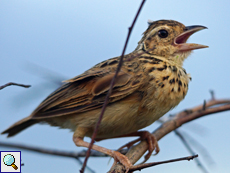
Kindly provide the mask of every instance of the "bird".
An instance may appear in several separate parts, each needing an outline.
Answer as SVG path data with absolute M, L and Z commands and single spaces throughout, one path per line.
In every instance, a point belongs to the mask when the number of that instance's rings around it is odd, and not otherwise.
M 151 21 L 134 51 L 128 54 L 124 55 L 123 64 L 118 74 L 105 112 L 97 133 L 96 141 L 113 138 L 131 136 L 140 136 L 139 140 L 147 140 L 149 147 L 149 151 L 146 156 L 145 161 L 149 158 L 153 151 L 159 153 L 159 147 L 156 139 L 152 134 L 147 131 L 138 131 L 150 125 L 176 106 L 183 100 L 187 93 L 189 84 L 191 77 L 183 67 L 183 62 L 191 53 L 195 49 L 207 48 L 208 46 L 192 43 L 187 43 L 188 38 L 196 32 L 208 28 L 200 25 L 187 26 L 174 20 L 158 20 L 156 21 Z M 73 140 L 76 146 L 89 147 L 89 143 L 84 141 L 84 137 L 91 137 L 93 133 L 112 80 L 116 71 L 121 56 L 118 56 L 99 63 L 83 73 L 75 77 L 65 81 L 63 85 L 52 93 L 27 117 L 17 122 L 1 133 L 8 134 L 8 137 L 14 136 L 23 130 L 37 123 L 44 123 L 66 129 L 70 129 L 73 133 Z M 94 144 L 92 148 L 93 149 L 106 154 L 114 158 L 115 163 L 119 162 L 126 168 L 127 172 L 132 165 L 128 158 L 118 151 L 111 150 Z M 136 142 L 121 146 L 121 148 L 132 145 Z

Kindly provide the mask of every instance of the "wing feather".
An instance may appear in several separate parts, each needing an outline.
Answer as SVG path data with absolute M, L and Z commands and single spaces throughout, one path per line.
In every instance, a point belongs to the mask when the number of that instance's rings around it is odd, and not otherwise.
M 103 104 L 106 95 L 109 89 L 111 80 L 115 74 L 107 72 L 112 70 L 111 69 L 107 70 L 105 69 L 103 70 L 96 71 L 94 70 L 90 70 L 86 72 L 81 75 L 74 78 L 66 81 L 67 83 L 55 91 L 42 102 L 38 107 L 31 115 L 35 119 L 48 118 L 57 116 L 61 116 L 75 113 L 75 114 L 100 108 Z M 119 100 L 135 92 L 139 87 L 141 82 L 134 85 L 132 81 L 136 78 L 130 73 L 125 72 L 121 70 L 116 78 L 112 93 L 109 100 L 109 104 Z

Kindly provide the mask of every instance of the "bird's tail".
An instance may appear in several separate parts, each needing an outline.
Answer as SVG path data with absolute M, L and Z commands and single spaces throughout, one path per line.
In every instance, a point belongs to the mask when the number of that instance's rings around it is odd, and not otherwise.
M 13 136 L 18 133 L 30 126 L 36 123 L 36 120 L 32 120 L 31 117 L 27 117 L 17 122 L 1 133 L 2 134 L 8 134 L 7 138 L 8 137 L 9 137 Z

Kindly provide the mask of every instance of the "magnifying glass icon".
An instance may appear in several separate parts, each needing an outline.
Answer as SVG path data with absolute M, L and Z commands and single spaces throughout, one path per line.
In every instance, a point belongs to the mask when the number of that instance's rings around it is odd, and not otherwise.
M 3 160 L 4 164 L 8 166 L 12 166 L 16 171 L 18 168 L 15 164 L 15 159 L 13 155 L 9 154 L 8 154 L 4 156 Z

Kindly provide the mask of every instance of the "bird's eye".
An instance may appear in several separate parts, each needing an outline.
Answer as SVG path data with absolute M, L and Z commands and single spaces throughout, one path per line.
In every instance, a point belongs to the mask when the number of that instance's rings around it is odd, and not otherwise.
M 158 31 L 158 36 L 162 38 L 166 38 L 168 36 L 168 32 L 165 30 L 163 29 Z

